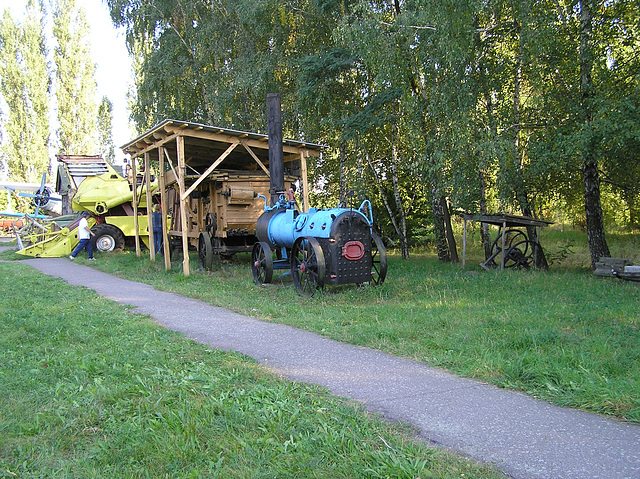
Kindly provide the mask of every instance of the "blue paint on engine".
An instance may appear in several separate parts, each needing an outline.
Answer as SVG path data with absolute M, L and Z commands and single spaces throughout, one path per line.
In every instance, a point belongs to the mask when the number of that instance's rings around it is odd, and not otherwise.
M 268 226 L 268 237 L 271 244 L 282 247 L 291 248 L 297 238 L 302 237 L 329 238 L 331 233 L 333 222 L 345 212 L 354 212 L 362 216 L 365 221 L 371 226 L 372 222 L 366 215 L 362 213 L 365 203 L 357 210 L 344 208 L 318 209 L 312 208 L 306 213 L 300 213 L 296 210 L 292 209 L 287 209 L 279 211 L 270 218 Z

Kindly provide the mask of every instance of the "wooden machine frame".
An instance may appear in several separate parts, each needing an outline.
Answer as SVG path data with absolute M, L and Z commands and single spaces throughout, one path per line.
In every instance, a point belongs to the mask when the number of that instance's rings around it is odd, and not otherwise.
M 148 195 L 147 204 L 151 204 L 150 173 L 151 162 L 157 162 L 158 182 L 161 198 L 164 236 L 182 237 L 183 273 L 189 276 L 189 244 L 196 241 L 201 232 L 202 215 L 193 211 L 191 195 L 199 188 L 205 188 L 207 183 L 221 177 L 240 173 L 258 178 L 269 178 L 269 139 L 266 135 L 222 128 L 196 123 L 167 119 L 121 147 L 124 152 L 130 155 L 133 178 L 140 176 L 135 164 L 143 164 L 142 172 Z M 284 165 L 288 176 L 300 178 L 303 211 L 308 211 L 308 200 L 307 158 L 320 156 L 323 146 L 316 144 L 284 139 L 283 144 Z M 178 215 L 180 221 L 169 230 L 167 224 L 169 190 L 177 190 L 175 194 L 179 204 Z M 164 247 L 165 268 L 170 270 L 169 246 L 165 240 Z M 155 261 L 155 251 L 151 247 L 149 256 Z M 139 241 L 136 236 L 136 252 L 140 255 Z M 150 209 L 147 213 L 151 224 Z M 137 182 L 132 181 L 134 189 Z M 149 243 L 154 244 L 152 236 Z

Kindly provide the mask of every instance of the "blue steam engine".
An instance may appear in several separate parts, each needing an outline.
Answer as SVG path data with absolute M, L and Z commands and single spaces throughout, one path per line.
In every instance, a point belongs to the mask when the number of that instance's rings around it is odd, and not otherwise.
M 258 240 L 253 246 L 251 266 L 255 283 L 259 285 L 272 282 L 274 270 L 289 270 L 296 288 L 301 294 L 312 295 L 325 285 L 339 285 L 353 283 L 381 284 L 384 280 L 387 270 L 386 250 L 380 238 L 372 232 L 373 221 L 370 201 L 364 201 L 359 208 L 311 209 L 305 213 L 298 210 L 292 186 L 285 201 L 283 149 L 280 96 L 276 94 L 267 94 L 267 111 L 268 123 L 270 188 L 272 207 L 267 207 L 267 198 L 259 194 L 265 201 L 265 211 L 256 221 L 255 234 Z
M 289 270 L 296 289 L 304 295 L 312 295 L 325 285 L 360 284 L 379 284 L 384 281 L 387 270 L 386 250 L 381 240 L 372 230 L 373 221 L 370 202 L 366 199 L 358 209 L 349 208 L 311 209 L 306 213 L 299 212 L 291 191 L 289 201 L 285 201 L 282 194 L 279 202 L 271 208 L 265 207 L 265 211 L 258 219 L 256 225 L 256 235 L 259 241 L 254 245 L 252 252 L 252 271 L 255 283 L 259 285 L 272 282 L 274 270 Z

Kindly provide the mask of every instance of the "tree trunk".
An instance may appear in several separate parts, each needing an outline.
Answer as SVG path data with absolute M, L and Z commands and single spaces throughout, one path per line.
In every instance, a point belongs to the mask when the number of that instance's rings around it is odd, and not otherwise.
M 443 196 L 440 200 L 441 205 L 442 205 L 446 236 L 450 258 L 452 263 L 459 263 L 459 258 L 458 256 L 455 238 L 453 232 L 447 199 Z
M 582 119 L 587 136 L 587 140 L 584 144 L 582 154 L 582 165 L 587 233 L 591 260 L 591 266 L 593 270 L 601 257 L 608 257 L 610 254 L 605 235 L 603 215 L 601 205 L 600 180 L 595 151 L 595 142 L 592 129 L 593 115 L 592 111 L 593 85 L 591 74 L 594 58 L 592 39 L 592 20 L 591 0 L 585 0 L 581 2 L 580 55 L 580 82 Z
M 446 230 L 444 215 L 444 210 L 442 202 L 443 198 L 439 193 L 437 188 L 433 185 L 432 190 L 432 203 L 435 240 L 438 258 L 441 262 L 451 262 L 451 257 L 447 241 Z
M 406 221 L 406 216 L 400 195 L 398 173 L 397 169 L 398 155 L 397 145 L 395 143 L 395 134 L 394 137 L 394 142 L 392 146 L 392 162 L 391 166 L 392 170 L 392 180 L 394 196 L 395 201 L 398 214 L 402 259 L 409 259 L 409 252 Z
M 484 56 L 483 51 L 482 39 L 479 30 L 479 18 L 477 14 L 474 18 L 475 43 L 476 53 L 478 59 L 477 72 L 480 80 L 479 84 L 481 89 L 481 93 L 486 105 L 486 121 L 489 128 L 490 139 L 495 140 L 498 136 L 496 123 L 494 113 L 492 92 L 489 89 L 485 72 L 486 66 L 483 60 Z M 482 157 L 481 162 L 478 166 L 479 198 L 480 213 L 484 215 L 488 214 L 486 193 L 487 189 L 486 163 L 486 159 Z M 485 223 L 481 223 L 481 228 L 480 233 L 485 255 L 485 260 L 489 258 L 491 254 L 491 241 L 489 229 L 489 225 Z
M 583 176 L 584 182 L 586 223 L 591 261 L 591 266 L 593 270 L 601 257 L 609 257 L 610 254 L 605 235 L 603 215 L 601 206 L 600 195 L 600 180 L 596 162 L 585 160 L 583 166 Z M 588 152 L 584 152 L 582 157 L 589 156 Z
M 522 28 L 517 19 L 515 21 L 518 31 L 518 51 L 514 73 L 513 115 L 514 127 L 513 154 L 514 155 L 513 162 L 515 173 L 514 193 L 523 215 L 529 217 L 533 217 L 531 204 L 529 200 L 524 179 L 523 166 L 525 155 L 524 148 L 521 142 L 521 95 L 522 70 L 524 59 L 524 41 L 522 33 Z M 543 251 L 539 243 L 536 227 L 532 226 L 527 226 L 527 235 L 529 240 L 535 249 L 534 259 L 536 268 L 545 270 L 548 269 L 548 264 Z

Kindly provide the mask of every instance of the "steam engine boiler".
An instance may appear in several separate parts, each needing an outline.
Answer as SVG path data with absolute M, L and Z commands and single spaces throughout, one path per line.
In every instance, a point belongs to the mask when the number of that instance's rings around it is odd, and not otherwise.
M 284 201 L 283 196 L 273 208 L 266 208 L 256 223 L 256 235 L 259 241 L 254 246 L 252 252 L 252 271 L 255 283 L 259 285 L 272 282 L 274 270 L 289 270 L 296 289 L 304 295 L 312 295 L 325 285 L 358 284 L 379 284 L 384 281 L 387 270 L 386 250 L 381 240 L 372 230 L 373 221 L 370 202 L 366 199 L 358 209 L 349 208 L 311 209 L 306 213 L 299 212 L 294 201 Z

